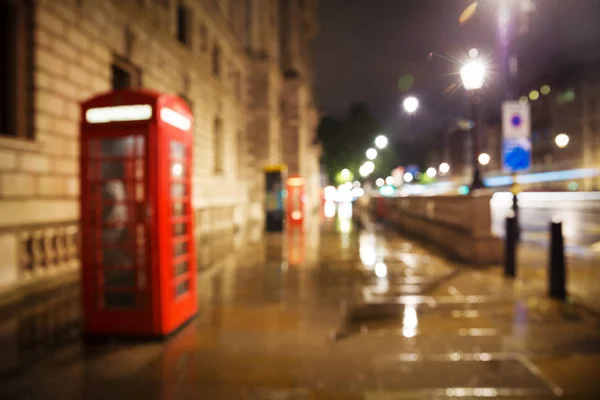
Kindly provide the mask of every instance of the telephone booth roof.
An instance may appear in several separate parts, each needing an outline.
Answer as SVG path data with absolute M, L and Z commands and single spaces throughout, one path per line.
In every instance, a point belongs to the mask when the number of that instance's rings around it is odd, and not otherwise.
M 81 104 L 82 124 L 88 127 L 97 127 L 115 124 L 146 124 L 150 122 L 157 122 L 161 120 L 184 131 L 190 131 L 193 118 L 189 107 L 185 101 L 176 95 L 161 93 L 145 89 L 139 90 L 121 90 L 104 93 L 85 101 Z

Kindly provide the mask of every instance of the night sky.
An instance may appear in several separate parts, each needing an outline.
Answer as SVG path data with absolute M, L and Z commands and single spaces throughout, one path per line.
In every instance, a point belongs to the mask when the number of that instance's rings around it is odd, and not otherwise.
M 352 102 L 366 101 L 374 113 L 385 125 L 389 135 L 395 140 L 430 134 L 457 116 L 468 116 L 468 101 L 463 88 L 452 89 L 452 84 L 461 82 L 458 73 L 459 65 L 436 57 L 429 59 L 428 54 L 433 51 L 447 54 L 461 60 L 466 59 L 469 48 L 478 48 L 482 56 L 489 60 L 491 69 L 484 94 L 488 109 L 499 110 L 504 93 L 500 59 L 501 49 L 498 26 L 498 0 L 480 0 L 475 14 L 463 26 L 459 22 L 459 15 L 473 0 L 320 0 L 320 32 L 315 46 L 316 87 L 318 104 L 322 114 L 343 115 Z M 530 90 L 522 84 L 557 64 L 600 56 L 600 0 L 532 0 L 536 8 L 531 15 L 528 34 L 521 39 L 519 78 L 522 90 Z M 407 93 L 417 96 L 421 101 L 421 107 L 416 115 L 409 118 L 402 110 L 401 103 Z M 414 83 L 409 93 L 398 90 L 398 81 L 405 73 L 414 76 Z M 521 0 L 511 0 L 518 4 Z

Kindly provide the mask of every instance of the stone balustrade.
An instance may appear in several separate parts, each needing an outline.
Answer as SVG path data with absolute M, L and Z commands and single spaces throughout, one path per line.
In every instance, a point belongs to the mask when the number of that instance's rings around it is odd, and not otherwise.
M 502 241 L 492 233 L 490 195 L 457 196 L 399 197 L 374 197 L 368 200 L 368 210 L 382 220 L 386 220 L 401 231 L 418 237 L 441 248 L 446 252 L 463 261 L 475 264 L 494 264 L 502 262 Z
M 19 238 L 20 249 L 19 260 L 23 280 L 27 281 L 41 275 L 46 275 L 53 272 L 68 269 L 76 269 L 79 265 L 79 224 L 75 222 L 70 223 L 54 224 L 34 227 L 21 231 Z

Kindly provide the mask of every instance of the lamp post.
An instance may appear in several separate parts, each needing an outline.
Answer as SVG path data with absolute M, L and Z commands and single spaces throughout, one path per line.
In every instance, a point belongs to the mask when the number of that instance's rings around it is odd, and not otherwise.
M 412 114 L 413 113 L 418 109 L 419 105 L 419 101 L 416 97 L 412 96 L 408 96 L 410 97 L 405 98 L 403 102 L 403 106 L 405 110 L 408 114 Z
M 388 142 L 388 141 L 387 137 L 383 135 L 378 135 L 375 140 L 375 144 L 378 149 L 383 149 L 387 146 Z
M 474 125 L 471 131 L 472 135 L 472 159 L 473 177 L 471 185 L 471 190 L 477 190 L 484 186 L 481 173 L 480 164 L 478 160 L 480 152 L 480 137 L 479 132 L 481 124 L 481 120 L 479 111 L 480 99 L 477 91 L 483 86 L 485 75 L 485 66 L 483 62 L 473 58 L 463 65 L 460 70 L 461 79 L 464 87 L 470 94 L 472 109 L 472 118 Z

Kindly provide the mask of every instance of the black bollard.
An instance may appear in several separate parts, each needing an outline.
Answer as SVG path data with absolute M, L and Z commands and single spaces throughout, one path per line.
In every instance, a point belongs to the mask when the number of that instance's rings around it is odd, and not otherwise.
M 517 219 L 514 213 L 506 218 L 506 226 L 505 249 L 505 257 L 504 272 L 505 276 L 514 278 L 516 275 L 516 258 L 518 238 L 518 232 Z
M 519 213 L 518 195 L 517 194 L 513 194 L 513 198 L 512 209 L 514 213 L 516 224 L 516 239 L 518 243 L 520 240 L 520 234 Z
M 564 240 L 562 232 L 562 222 L 556 221 L 551 222 L 551 231 L 549 283 L 549 293 L 550 297 L 561 300 L 565 300 L 567 294 L 566 291 L 566 268 L 564 248 Z

